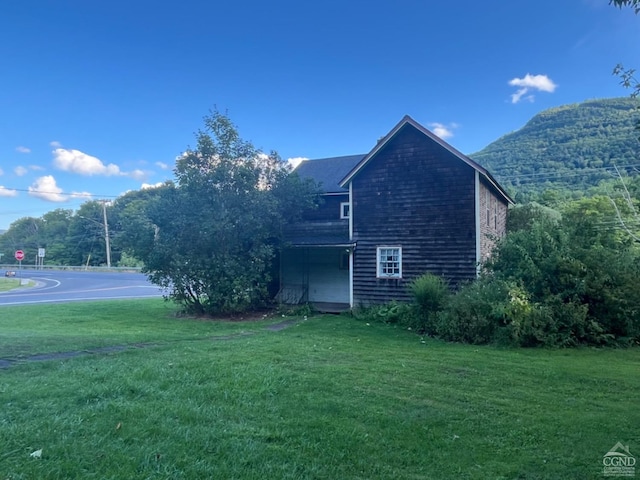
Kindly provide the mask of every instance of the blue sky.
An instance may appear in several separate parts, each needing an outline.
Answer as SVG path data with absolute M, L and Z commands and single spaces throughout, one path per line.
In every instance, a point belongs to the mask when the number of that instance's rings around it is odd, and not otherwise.
M 88 198 L 105 199 L 171 178 L 175 158 L 195 142 L 194 134 L 202 125 L 202 118 L 212 107 L 227 111 L 243 137 L 264 150 L 277 150 L 284 159 L 328 157 L 368 152 L 406 113 L 465 153 L 472 154 L 503 135 L 522 127 L 531 117 L 543 109 L 584 100 L 628 95 L 611 73 L 617 63 L 640 68 L 640 16 L 608 5 L 608 0 L 465 1 L 445 2 L 418 0 L 378 1 L 250 1 L 220 2 L 200 0 L 162 1 L 23 0 L 0 5 L 0 57 L 3 63 L 0 94 L 0 227 L 5 230 L 16 218 L 41 215 L 56 208 L 76 208 Z

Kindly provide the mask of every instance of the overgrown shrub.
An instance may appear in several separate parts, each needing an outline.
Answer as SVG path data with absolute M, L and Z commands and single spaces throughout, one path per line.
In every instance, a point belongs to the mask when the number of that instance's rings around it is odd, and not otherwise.
M 378 307 L 369 313 L 378 321 L 401 324 L 419 332 L 438 336 L 446 340 L 476 344 L 497 343 L 528 347 L 548 346 L 567 347 L 582 345 L 640 345 L 640 246 L 628 229 L 620 228 L 625 205 L 616 205 L 610 197 L 594 197 L 576 201 L 564 207 L 562 214 L 538 205 L 513 209 L 510 225 L 514 230 L 500 240 L 490 259 L 484 264 L 482 277 L 460 288 L 455 294 L 448 293 L 445 282 L 432 274 L 423 275 L 409 285 L 414 301 L 410 306 L 393 303 Z
M 508 308 L 508 286 L 503 282 L 486 277 L 462 287 L 450 298 L 446 309 L 438 313 L 435 324 L 435 328 L 437 335 L 446 340 L 475 344 L 485 344 L 493 341 L 498 329 L 505 326 L 505 313 Z
M 574 346 L 580 343 L 579 338 L 583 336 L 587 322 L 585 306 L 571 302 L 565 303 L 554 298 L 543 304 L 534 304 L 522 315 L 507 319 L 510 344 L 525 347 L 550 346 Z
M 437 314 L 445 308 L 450 292 L 446 282 L 440 277 L 430 273 L 426 273 L 412 281 L 409 285 L 409 289 L 416 305 L 416 313 L 413 317 L 414 325 L 409 325 L 423 333 L 431 335 L 436 334 L 436 325 L 435 325 Z
M 518 284 L 522 289 L 529 304 L 528 310 L 519 316 L 507 315 L 505 319 L 510 339 L 519 346 L 571 346 L 584 344 L 595 345 L 623 345 L 640 342 L 640 295 L 636 280 L 640 277 L 640 251 L 629 235 L 613 220 L 619 217 L 613 200 L 607 197 L 594 197 L 573 202 L 565 206 L 562 217 L 553 216 L 537 208 L 514 209 L 509 215 L 516 213 L 517 229 L 508 234 L 500 243 L 485 268 L 495 278 Z
M 399 324 L 405 326 L 410 326 L 414 323 L 415 309 L 413 305 L 396 301 L 392 301 L 385 304 L 360 307 L 352 311 L 353 316 L 360 320 L 373 323 L 378 322 L 393 324 Z

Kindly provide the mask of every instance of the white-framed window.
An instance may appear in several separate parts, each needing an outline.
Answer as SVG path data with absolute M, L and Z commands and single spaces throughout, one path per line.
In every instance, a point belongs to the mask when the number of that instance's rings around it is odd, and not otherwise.
M 383 246 L 381 247 L 377 247 L 377 278 L 402 278 L 402 248 L 398 246 Z
M 350 216 L 350 202 L 341 202 L 340 205 L 340 218 L 343 219 L 348 219 Z

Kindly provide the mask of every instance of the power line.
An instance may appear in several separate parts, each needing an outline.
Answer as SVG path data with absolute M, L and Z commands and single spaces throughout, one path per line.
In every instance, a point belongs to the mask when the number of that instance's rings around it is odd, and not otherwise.
M 113 198 L 117 198 L 121 195 L 90 194 L 86 193 L 79 193 L 59 191 L 51 191 L 31 189 L 27 189 L 13 188 L 4 186 L 0 186 L 0 190 L 15 191 L 19 192 L 34 193 L 50 194 L 55 195 L 63 195 L 75 198 L 91 198 L 96 197 Z
M 552 178 L 555 176 L 574 177 L 597 173 L 595 174 L 614 172 L 616 168 L 613 166 L 604 166 L 600 167 L 593 167 L 584 169 L 569 171 L 544 171 L 544 170 L 532 173 L 509 175 L 502 175 L 494 173 L 495 177 L 499 179 L 503 179 L 507 180 L 524 178 L 547 177 Z M 640 167 L 640 164 L 629 164 L 617 166 L 623 169 Z

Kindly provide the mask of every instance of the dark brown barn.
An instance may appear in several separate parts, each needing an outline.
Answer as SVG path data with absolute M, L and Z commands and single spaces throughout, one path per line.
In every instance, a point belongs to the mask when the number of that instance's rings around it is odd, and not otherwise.
M 368 154 L 305 161 L 294 171 L 302 177 L 311 178 L 320 184 L 324 201 L 318 209 L 307 213 L 304 221 L 288 227 L 285 233 L 287 247 L 282 251 L 280 300 L 287 303 L 309 302 L 324 310 L 339 310 L 351 307 L 408 299 L 407 283 L 426 272 L 441 275 L 453 285 L 475 278 L 480 264 L 490 253 L 496 238 L 504 235 L 508 205 L 514 202 L 488 171 L 406 115 Z

